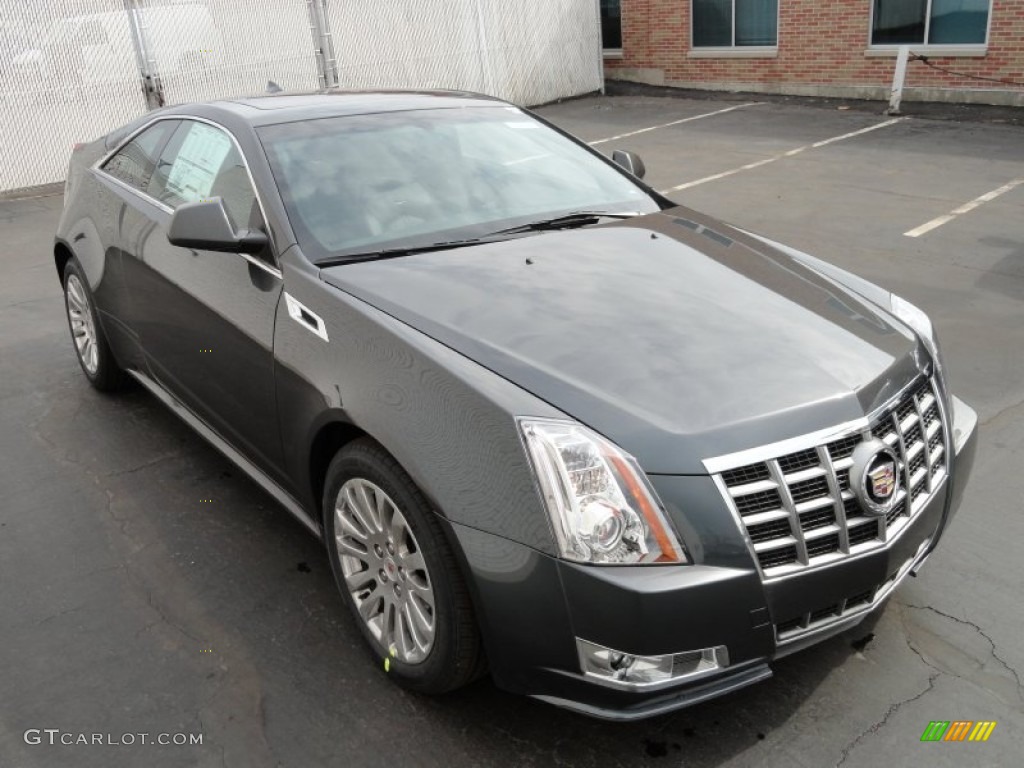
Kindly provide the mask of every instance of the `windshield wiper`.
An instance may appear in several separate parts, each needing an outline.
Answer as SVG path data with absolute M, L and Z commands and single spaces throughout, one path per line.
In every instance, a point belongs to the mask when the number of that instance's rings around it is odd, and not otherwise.
M 601 218 L 622 219 L 632 218 L 643 214 L 637 212 L 578 211 L 551 218 L 543 219 L 507 229 L 500 230 L 492 234 L 497 235 L 521 233 L 526 232 L 565 229 L 587 226 L 598 222 Z
M 393 258 L 434 251 L 444 250 L 499 241 L 510 235 L 538 231 L 564 229 L 584 226 L 598 222 L 601 218 L 624 219 L 643 215 L 638 212 L 622 212 L 580 211 L 493 232 L 479 237 L 441 242 L 352 253 L 329 257 L 314 262 L 316 266 L 323 267 L 335 266 L 365 261 Z
M 421 245 L 383 249 L 364 252 L 360 252 L 325 258 L 314 262 L 316 266 L 324 267 L 340 265 L 364 261 L 392 258 L 433 251 L 444 250 L 479 244 L 490 241 L 490 236 L 433 243 Z

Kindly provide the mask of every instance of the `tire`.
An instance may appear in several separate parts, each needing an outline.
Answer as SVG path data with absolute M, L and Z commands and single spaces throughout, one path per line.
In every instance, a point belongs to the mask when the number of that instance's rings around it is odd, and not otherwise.
M 89 383 L 99 391 L 111 392 L 123 389 L 128 377 L 118 364 L 109 346 L 100 324 L 93 297 L 82 269 L 76 258 L 71 257 L 65 266 L 63 278 L 65 309 L 72 340 L 78 361 Z
M 402 687 L 421 693 L 441 694 L 467 684 L 483 674 L 485 666 L 482 645 L 467 588 L 433 509 L 417 486 L 394 459 L 377 443 L 364 437 L 347 445 L 335 456 L 327 471 L 323 501 L 325 541 L 336 582 L 378 664 Z

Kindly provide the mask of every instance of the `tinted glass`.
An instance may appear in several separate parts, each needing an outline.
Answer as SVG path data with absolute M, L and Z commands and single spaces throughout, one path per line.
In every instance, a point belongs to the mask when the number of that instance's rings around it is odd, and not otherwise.
M 707 46 L 732 46 L 732 0 L 693 0 L 693 43 L 694 47 Z
M 177 125 L 177 121 L 160 121 L 136 136 L 104 164 L 103 170 L 121 181 L 139 190 L 145 190 L 154 168 L 156 153 L 160 148 L 168 135 Z
M 151 195 L 172 208 L 184 203 L 220 196 L 236 228 L 257 227 L 258 217 L 255 195 L 242 158 L 230 136 L 222 130 L 208 124 L 187 120 L 182 122 L 162 153 L 148 191 Z
M 932 44 L 982 44 L 986 42 L 989 10 L 989 0 L 932 0 L 932 8 L 928 42 Z
M 872 43 L 878 45 L 924 43 L 925 20 L 927 9 L 927 0 L 875 0 L 873 20 Z
M 621 24 L 621 0 L 601 0 L 600 4 L 602 39 L 602 45 L 604 49 L 622 49 Z
M 777 34 L 778 0 L 735 0 L 735 45 L 740 46 L 773 46 L 777 44 Z
M 410 247 L 475 236 L 572 211 L 653 211 L 659 208 L 644 190 L 581 146 L 514 108 L 499 107 L 397 112 L 332 118 L 270 126 L 259 131 L 290 219 L 304 252 L 313 259 L 390 247 Z

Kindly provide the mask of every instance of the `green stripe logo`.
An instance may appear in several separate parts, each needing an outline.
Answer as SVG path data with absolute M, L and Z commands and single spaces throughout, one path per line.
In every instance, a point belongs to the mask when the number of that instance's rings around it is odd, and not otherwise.
M 926 728 L 923 733 L 920 740 L 923 742 L 941 741 L 943 737 L 950 725 L 950 721 L 931 721 Z

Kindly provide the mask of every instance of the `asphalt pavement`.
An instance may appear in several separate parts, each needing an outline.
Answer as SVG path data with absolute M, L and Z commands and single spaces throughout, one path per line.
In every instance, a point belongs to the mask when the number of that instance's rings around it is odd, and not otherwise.
M 581 99 L 541 109 L 544 116 L 608 152 L 617 147 L 641 153 L 652 185 L 682 203 L 827 259 L 895 291 L 930 312 L 940 334 L 954 391 L 980 412 L 978 463 L 959 516 L 918 578 L 907 580 L 875 622 L 776 663 L 774 679 L 719 700 L 652 720 L 624 725 L 595 721 L 499 691 L 488 680 L 432 700 L 400 691 L 367 653 L 336 591 L 321 546 L 266 495 L 151 397 L 139 390 L 108 398 L 88 387 L 75 361 L 51 254 L 52 235 L 62 203 L 59 195 L 0 202 L 0 739 L 0 767 L 97 766 L 445 766 L 976 766 L 1019 765 L 1024 748 L 1024 556 L 1024 129 L 1012 125 L 884 116 L 871 111 L 733 98 L 691 99 L 624 96 Z M 931 720 L 997 721 L 987 743 L 921 743 L 922 732 Z M 60 744 L 62 734 L 99 734 L 123 743 Z M 146 740 L 201 736 L 202 744 L 142 744 Z

